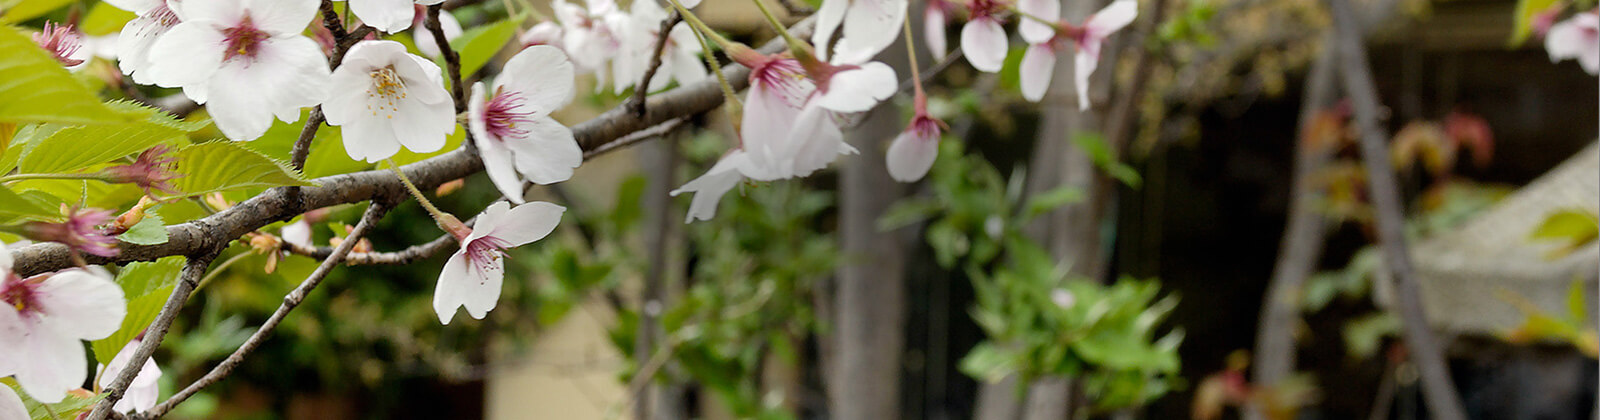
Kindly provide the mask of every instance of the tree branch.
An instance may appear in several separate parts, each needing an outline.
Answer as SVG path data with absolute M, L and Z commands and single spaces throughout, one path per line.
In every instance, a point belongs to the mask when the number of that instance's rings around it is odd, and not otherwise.
M 466 110 L 466 98 L 463 92 L 461 69 L 459 54 L 452 49 L 443 31 L 439 19 L 443 4 L 435 4 L 427 7 L 425 26 L 432 35 L 443 57 L 447 63 L 455 109 L 458 114 Z
M 272 189 L 232 207 L 202 219 L 167 227 L 169 241 L 153 245 L 120 244 L 120 255 L 113 257 L 84 256 L 89 264 L 120 264 L 137 261 L 150 261 L 172 255 L 197 255 L 214 244 L 224 244 L 270 223 L 288 220 L 298 215 L 301 209 L 353 203 L 381 197 L 398 197 L 407 194 L 398 178 L 389 170 L 369 170 L 314 179 L 318 187 L 300 187 L 300 204 L 290 200 L 287 187 Z M 572 127 L 573 135 L 584 151 L 594 151 L 629 134 L 675 119 L 709 111 L 722 104 L 723 97 L 715 79 L 707 79 L 648 97 L 649 107 L 641 118 L 620 105 L 595 118 Z M 442 183 L 477 173 L 483 168 L 477 156 L 464 148 L 400 167 L 419 188 L 430 189 Z M 13 271 L 23 277 L 73 266 L 68 247 L 58 243 L 40 243 L 9 250 L 14 260 Z M 724 67 L 734 88 L 742 89 L 748 85 L 748 69 L 736 63 Z M 810 33 L 812 21 L 808 19 L 792 27 L 790 32 L 802 37 Z M 762 47 L 762 52 L 771 53 L 784 50 L 782 39 L 776 39 Z
M 216 255 L 218 247 L 201 254 L 190 255 L 171 294 L 161 310 L 146 331 L 144 338 L 129 360 L 127 366 L 142 366 L 152 355 L 168 331 L 172 323 Z M 141 369 L 128 368 L 122 370 L 105 389 L 105 398 L 98 402 L 87 418 L 94 420 L 105 419 L 116 402 L 123 397 L 128 386 Z
M 1420 295 L 1420 283 L 1414 273 L 1404 234 L 1403 208 L 1395 174 L 1390 170 L 1386 135 L 1379 125 L 1379 101 L 1366 56 L 1366 52 L 1351 6 L 1347 0 L 1330 0 L 1340 54 L 1340 60 L 1345 91 L 1349 95 L 1361 135 L 1360 150 L 1368 181 L 1369 193 L 1374 207 L 1380 248 L 1388 269 L 1394 276 L 1397 295 L 1397 308 L 1402 320 L 1404 337 L 1420 373 L 1425 401 L 1433 418 L 1445 420 L 1465 420 L 1466 416 L 1447 366 L 1444 353 L 1428 325 Z
M 367 209 L 363 216 L 346 238 L 300 285 L 285 296 L 282 304 L 236 351 L 206 374 L 146 413 L 132 416 L 139 419 L 160 417 L 204 388 L 225 378 L 252 352 L 261 345 L 282 320 L 310 294 L 333 269 L 339 265 L 369 229 L 380 220 L 393 204 L 388 202 L 374 201 Z
M 639 82 L 635 85 L 633 94 L 626 103 L 627 108 L 632 110 L 636 116 L 642 116 L 645 111 L 645 99 L 649 90 L 650 83 L 662 64 L 662 55 L 669 40 L 672 27 L 682 20 L 680 14 L 674 9 L 670 13 L 667 19 L 662 22 L 649 64 Z
M 386 252 L 351 253 L 344 257 L 344 265 L 402 265 L 407 264 L 430 257 L 456 244 L 454 238 L 446 234 L 426 243 L 412 246 L 400 251 Z M 325 259 L 334 253 L 335 249 L 328 247 L 304 247 L 287 242 L 283 242 L 281 248 L 294 254 L 320 259 Z

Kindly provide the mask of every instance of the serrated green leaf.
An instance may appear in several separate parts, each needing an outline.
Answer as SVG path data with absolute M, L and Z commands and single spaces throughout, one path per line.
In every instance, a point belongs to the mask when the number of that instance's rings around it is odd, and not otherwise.
M 315 186 L 281 162 L 232 142 L 218 141 L 190 146 L 177 152 L 174 171 L 182 176 L 172 181 L 173 186 L 185 196 L 195 196 L 216 192 L 247 188 L 266 188 L 282 186 Z
M 149 262 L 137 262 L 126 265 L 118 274 L 116 281 L 124 291 L 125 297 L 134 298 L 150 294 L 157 290 L 171 286 L 175 284 L 185 261 L 183 256 L 172 256 Z
M 171 144 L 184 138 L 184 131 L 163 125 L 146 122 L 135 123 L 88 125 L 61 129 L 42 141 L 21 158 L 18 168 L 20 173 L 68 173 L 92 166 L 105 163 L 141 152 L 153 146 L 164 143 Z
M 0 216 L 20 217 L 33 216 L 51 216 L 58 215 L 59 211 L 48 208 L 33 200 L 25 197 L 4 186 L 0 186 L 0 203 L 5 203 L 0 208 Z
M 5 2 L 3 9 L 0 13 L 0 21 L 9 23 L 26 21 L 50 12 L 70 4 L 72 0 L 13 0 Z
M 91 36 L 100 36 L 113 34 L 119 31 L 130 21 L 136 17 L 134 13 L 116 7 L 107 2 L 102 1 L 93 5 L 78 27 L 85 34 Z
M 173 286 L 169 285 L 162 288 L 154 290 L 147 294 L 129 299 L 127 305 L 127 311 L 122 324 L 118 331 L 103 339 L 93 341 L 91 345 L 94 351 L 96 360 L 103 364 L 109 364 L 110 360 L 129 342 L 143 332 L 156 317 L 168 298 Z
M 103 105 L 92 92 L 79 82 L 47 52 L 36 46 L 29 37 L 16 27 L 0 27 L 0 99 L 0 122 L 30 123 L 35 122 L 55 122 L 85 124 L 129 121 L 129 117 L 115 112 Z
M 142 245 L 153 245 L 165 243 L 168 239 L 168 234 L 165 228 L 164 220 L 158 214 L 148 214 L 140 222 L 129 228 L 129 230 L 118 236 L 118 239 L 124 242 Z
M 488 25 L 478 26 L 466 31 L 462 35 L 451 41 L 452 48 L 460 54 L 461 72 L 464 78 L 482 68 L 499 50 L 505 46 L 514 34 L 521 19 L 511 18 Z

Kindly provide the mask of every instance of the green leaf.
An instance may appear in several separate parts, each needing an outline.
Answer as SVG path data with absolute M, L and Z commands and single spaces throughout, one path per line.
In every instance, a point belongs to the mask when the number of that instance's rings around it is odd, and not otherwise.
M 1548 258 L 1560 258 L 1575 250 L 1600 239 L 1600 219 L 1591 211 L 1579 209 L 1563 209 L 1551 214 L 1529 235 L 1529 239 L 1561 241 L 1564 245 L 1549 252 Z
M 0 28 L 0 99 L 0 122 L 55 122 L 84 124 L 128 121 L 130 117 L 112 111 L 99 101 L 91 91 L 78 81 L 47 52 L 37 47 L 29 37 L 14 27 Z M 35 4 L 31 0 L 23 4 Z
M 118 236 L 118 239 L 125 242 L 142 245 L 153 245 L 165 243 L 168 239 L 168 234 L 164 224 L 164 220 L 158 214 L 148 213 L 140 222 L 129 228 L 129 230 Z
M 16 193 L 4 186 L 0 186 L 0 203 L 6 203 L 0 207 L 0 216 L 20 217 L 31 216 L 54 216 L 59 215 L 59 211 L 48 208 L 31 199 L 25 197 Z
M 982 342 L 973 348 L 960 362 L 959 369 L 964 373 L 976 379 L 991 383 L 996 382 L 1017 370 L 1018 365 L 1016 356 L 1002 350 L 990 342 Z
M 248 188 L 265 188 L 283 186 L 316 186 L 284 164 L 233 142 L 219 141 L 189 146 L 177 152 L 174 171 L 182 176 L 171 183 L 185 196 L 196 196 L 214 192 Z
M 1531 35 L 1533 22 L 1537 15 L 1551 8 L 1559 0 L 1519 0 L 1513 15 L 1514 25 L 1509 39 L 1508 46 L 1515 47 L 1522 45 Z
M 134 13 L 115 7 L 108 2 L 102 1 L 92 7 L 79 26 L 80 30 L 85 34 L 91 36 L 100 36 L 113 34 L 119 31 L 130 21 L 136 17 Z
M 70 4 L 72 0 L 9 0 L 4 2 L 0 16 L 0 22 L 22 22 L 45 14 Z
M 125 345 L 144 331 L 156 317 L 168 298 L 173 286 L 169 285 L 144 295 L 132 298 L 128 300 L 126 315 L 118 331 L 103 339 L 96 340 L 91 343 L 96 358 L 100 363 L 107 364 Z
M 886 211 L 876 222 L 877 230 L 887 232 L 914 224 L 935 216 L 943 207 L 937 200 L 928 200 L 906 199 L 896 203 Z
M 1569 289 L 1567 300 L 1568 318 L 1571 323 L 1575 325 L 1583 325 L 1589 322 L 1586 313 L 1586 294 L 1585 282 L 1581 281 L 1573 281 Z
M 1107 175 L 1133 188 L 1138 188 L 1142 181 L 1141 177 L 1135 169 L 1118 161 L 1114 151 L 1098 133 L 1080 133 L 1072 138 L 1073 143 L 1089 156 L 1093 163 L 1107 173 Z
M 61 129 L 42 141 L 21 158 L 18 169 L 22 173 L 67 173 L 118 159 L 141 152 L 153 146 L 164 143 L 171 144 L 184 139 L 185 131 L 158 124 L 146 122 L 124 124 L 110 124 L 79 126 Z
M 461 74 L 465 77 L 482 68 L 499 50 L 503 48 L 512 37 L 521 20 L 517 18 L 511 18 L 493 24 L 480 26 L 468 30 L 451 42 L 452 48 L 460 54 Z
M 150 294 L 159 289 L 166 288 L 175 284 L 185 261 L 183 256 L 172 256 L 149 262 L 137 262 L 126 265 L 118 274 L 116 281 L 122 288 L 129 299 Z
M 1062 206 L 1078 202 L 1083 199 L 1083 194 L 1080 189 L 1069 186 L 1062 186 L 1040 194 L 1030 199 L 1027 205 L 1023 219 L 1030 220 L 1040 215 Z
M 1399 318 L 1388 312 L 1380 312 L 1352 320 L 1343 327 L 1343 336 L 1347 352 L 1351 356 L 1362 359 L 1368 358 L 1376 353 L 1383 337 L 1396 334 L 1401 326 Z

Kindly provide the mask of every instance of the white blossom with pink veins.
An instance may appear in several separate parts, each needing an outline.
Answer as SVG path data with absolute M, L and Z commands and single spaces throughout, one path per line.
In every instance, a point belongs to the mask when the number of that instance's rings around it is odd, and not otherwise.
M 968 62 L 977 70 L 990 73 L 997 72 L 1002 68 L 1009 48 L 1007 36 L 997 15 L 1005 11 L 1005 4 L 997 0 L 968 0 L 969 21 L 963 26 L 960 36 L 961 49 Z
M 402 44 L 392 41 L 360 41 L 348 51 L 338 69 L 332 75 L 332 94 L 322 107 L 329 124 L 340 127 L 346 151 L 352 159 L 376 162 L 393 156 L 402 146 L 416 153 L 427 153 L 439 150 L 456 127 L 453 100 L 443 86 L 441 69 L 433 62 L 408 53 Z
M 120 412 L 129 413 L 136 411 L 147 411 L 154 407 L 159 401 L 159 382 L 162 372 L 152 358 L 146 360 L 135 377 L 129 385 L 123 398 L 114 405 L 113 409 Z M 103 388 L 108 388 L 122 370 L 126 368 L 133 354 L 143 341 L 137 338 L 128 342 L 112 359 L 109 364 L 102 365 L 98 385 Z
M 189 0 L 182 3 L 184 21 L 171 29 L 150 47 L 149 79 L 163 87 L 181 87 L 198 103 L 206 104 L 217 127 L 230 139 L 244 141 L 257 139 L 271 124 L 274 115 L 284 122 L 298 121 L 301 107 L 317 105 L 326 97 L 330 71 L 326 58 L 316 42 L 301 34 L 318 10 L 317 0 Z
M 1025 53 L 1019 68 L 1019 82 L 1023 96 L 1030 101 L 1040 101 L 1048 89 L 1056 59 L 1056 51 L 1064 46 L 1070 40 L 1076 48 L 1075 59 L 1074 79 L 1080 109 L 1088 109 L 1089 77 L 1096 68 L 1104 41 L 1108 36 L 1129 24 L 1137 15 L 1137 3 L 1133 0 L 1117 0 L 1091 16 L 1081 28 L 1062 23 L 1062 30 L 1040 43 L 1031 44 Z
M 17 419 L 31 419 L 26 407 L 17 393 L 9 385 L 0 384 L 0 419 L 10 420 Z
M 102 339 L 117 331 L 126 313 L 126 303 L 123 292 L 102 268 L 74 269 L 23 279 L 12 272 L 12 258 L 0 243 L 0 355 L 0 376 L 14 376 L 18 384 L 35 400 L 46 403 L 59 403 L 69 390 L 79 389 L 87 376 L 86 355 L 81 341 Z
M 846 55 L 853 57 L 845 61 L 862 62 L 871 58 L 891 44 L 898 36 L 905 19 L 908 1 L 904 0 L 825 0 L 817 12 L 817 25 L 812 37 L 812 43 L 817 47 L 820 59 L 827 61 L 835 55 Z M 830 55 L 828 46 L 834 35 L 843 24 L 843 36 Z
M 489 178 L 506 197 L 516 203 L 523 203 L 523 178 L 541 185 L 569 180 L 574 169 L 582 163 L 582 151 L 569 128 L 552 118 L 550 114 L 570 103 L 574 95 L 574 69 L 564 53 L 555 47 L 541 45 L 526 48 L 512 57 L 487 93 L 482 82 L 474 84 L 468 107 L 468 125 L 476 141 Z
M 1564 21 L 1551 25 L 1545 39 L 1546 47 L 1553 63 L 1569 58 L 1576 59 L 1585 71 L 1593 75 L 1600 73 L 1600 15 L 1596 11 L 1580 12 Z
M 548 202 L 533 202 L 512 207 L 507 202 L 495 202 L 477 217 L 475 225 L 466 236 L 456 238 L 461 243 L 458 251 L 449 258 L 440 275 L 433 300 L 433 306 L 442 324 L 448 325 L 459 308 L 464 307 L 472 318 L 482 319 L 496 306 L 503 285 L 505 250 L 540 240 L 552 232 L 559 223 L 566 208 Z
M 177 0 L 106 0 L 110 5 L 134 13 L 138 16 L 126 23 L 116 41 L 118 64 L 123 73 L 132 77 L 135 82 L 141 84 L 152 84 L 146 69 L 152 64 L 148 54 L 155 41 L 182 21 Z
M 348 0 L 347 4 L 352 12 L 365 24 L 385 33 L 393 33 L 408 29 L 413 25 L 413 5 L 432 5 L 440 3 L 444 0 Z

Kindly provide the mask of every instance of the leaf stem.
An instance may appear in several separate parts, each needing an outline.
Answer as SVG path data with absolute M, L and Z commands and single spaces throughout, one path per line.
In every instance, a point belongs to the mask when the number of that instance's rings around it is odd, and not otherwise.
M 58 179 L 81 180 L 96 180 L 106 182 L 110 182 L 106 176 L 96 173 L 78 173 L 74 174 L 54 173 L 25 173 L 5 176 L 0 176 L 0 183 L 5 183 L 24 180 L 43 179 Z

